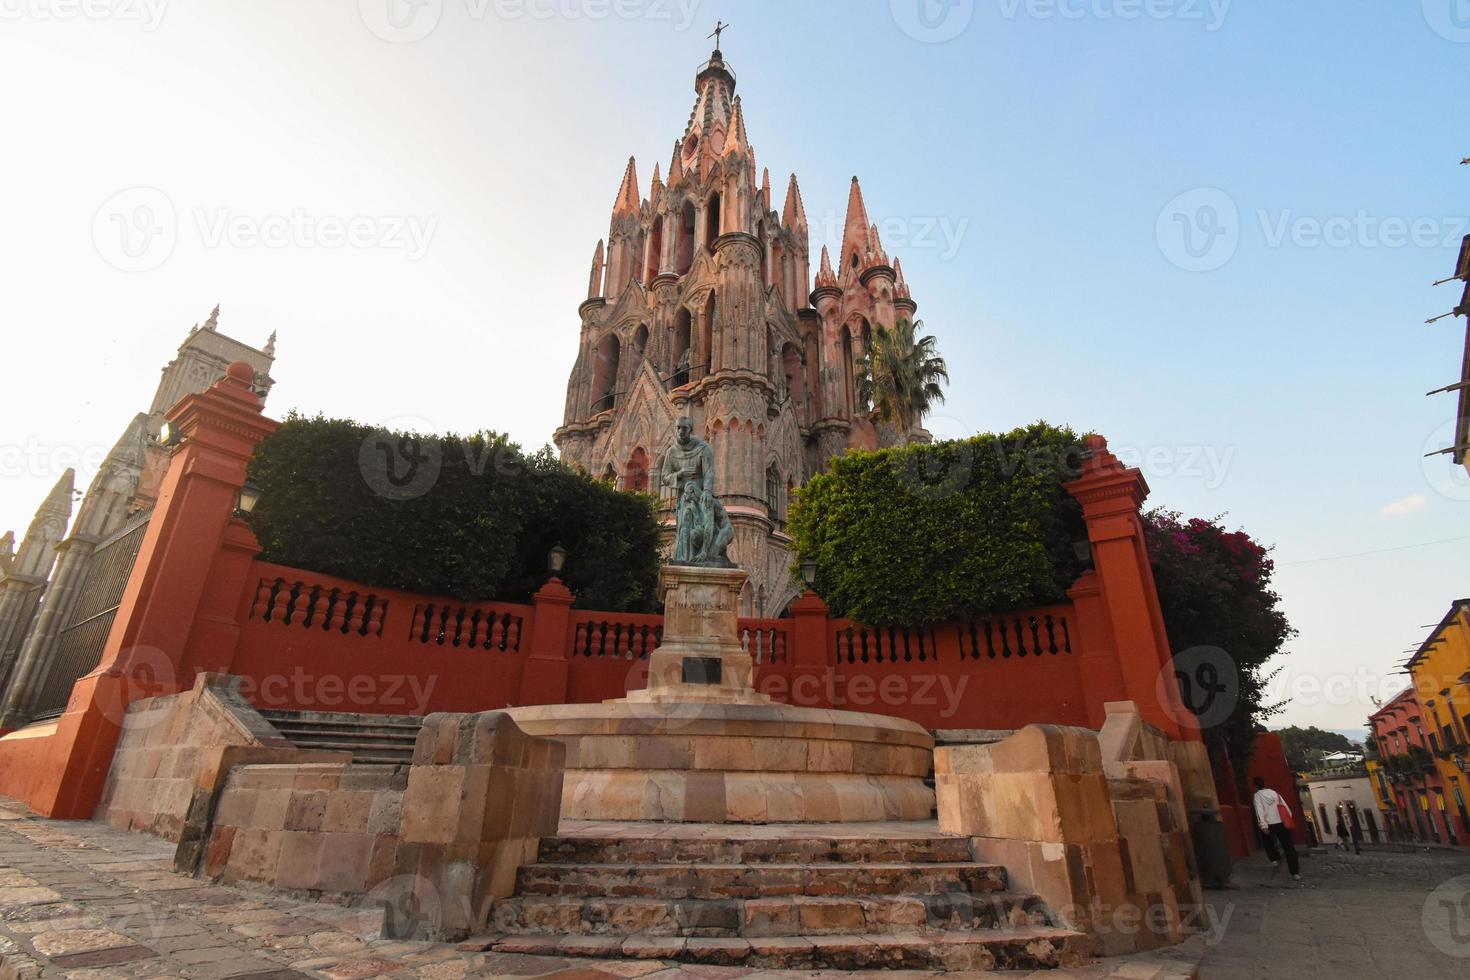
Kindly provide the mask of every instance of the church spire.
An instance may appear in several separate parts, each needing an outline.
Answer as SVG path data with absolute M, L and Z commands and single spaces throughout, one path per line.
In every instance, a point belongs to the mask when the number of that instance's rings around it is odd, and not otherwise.
M 603 240 L 599 240 L 595 249 L 590 272 L 587 299 L 594 299 L 602 296 L 602 286 L 605 248 Z
M 37 512 L 37 519 L 46 516 L 69 518 L 71 513 L 75 487 L 75 470 L 69 467 L 58 480 Z
M 7 575 L 12 568 L 15 556 L 15 537 L 13 531 L 7 531 L 0 539 L 0 575 Z
M 627 213 L 637 215 L 641 200 L 638 187 L 635 158 L 630 156 L 614 207 L 614 217 Z
M 218 321 L 220 313 L 220 307 L 217 303 L 209 317 L 205 322 L 203 326 L 204 330 L 216 330 L 218 326 Z
M 828 247 L 823 245 L 821 254 L 819 270 L 816 279 L 816 285 L 819 288 L 824 286 L 837 287 L 837 277 L 832 267 Z
M 807 219 L 796 175 L 792 173 L 790 177 L 787 193 L 783 210 L 783 224 L 792 229 L 799 229 L 807 227 Z
M 682 159 L 683 140 L 675 140 L 673 154 L 670 165 L 668 185 L 672 187 L 676 185 L 683 179 L 684 173 Z
M 870 224 L 858 178 L 853 176 L 851 183 L 841 251 L 843 269 L 849 269 L 854 256 L 861 263 L 869 249 Z
M 276 352 L 277 333 L 274 329 L 269 337 L 265 346 L 262 352 L 270 357 L 274 357 Z
M 734 99 L 732 116 L 723 151 L 725 156 L 736 152 L 749 152 L 750 149 L 745 128 L 741 100 L 738 96 Z

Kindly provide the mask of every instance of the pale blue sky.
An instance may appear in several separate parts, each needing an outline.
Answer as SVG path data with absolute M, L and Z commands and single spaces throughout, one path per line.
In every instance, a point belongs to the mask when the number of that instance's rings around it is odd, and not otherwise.
M 1039 418 L 1098 431 L 1143 454 L 1155 504 L 1227 519 L 1277 547 L 1280 592 L 1301 635 L 1286 662 L 1295 701 L 1281 721 L 1356 729 L 1371 694 L 1396 690 L 1385 675 L 1466 586 L 1465 540 L 1336 561 L 1325 558 L 1470 536 L 1470 484 L 1424 451 L 1444 444 L 1453 400 L 1422 393 L 1456 379 L 1465 321 L 1421 322 L 1456 305 L 1455 286 L 1429 287 L 1452 272 L 1459 238 L 1470 231 L 1470 134 L 1460 133 L 1470 14 L 1454 20 L 1455 0 L 1031 0 L 927 1 L 922 20 L 914 0 L 759 2 L 701 0 L 433 0 L 386 20 L 390 0 L 110 0 L 89 18 L 54 0 L 0 0 L 0 81 L 7 91 L 0 305 L 10 409 L 0 437 L 0 526 L 20 528 L 65 464 L 95 459 L 151 396 L 157 371 L 192 324 L 223 303 L 222 329 L 255 343 L 280 330 L 274 414 L 292 408 L 445 429 L 497 428 L 539 446 L 559 423 L 588 267 L 630 153 L 644 185 L 683 128 L 715 18 L 734 22 L 722 48 L 738 75 L 751 139 L 778 189 L 797 171 L 816 241 L 834 242 L 853 173 L 952 368 L 951 398 L 931 427 L 941 435 L 1007 428 Z M 108 218 L 144 203 L 175 217 L 164 247 L 127 257 Z M 323 221 L 366 218 L 361 244 L 323 243 Z M 1174 213 L 1193 226 L 1192 257 Z M 1328 697 L 1300 685 L 1344 684 Z

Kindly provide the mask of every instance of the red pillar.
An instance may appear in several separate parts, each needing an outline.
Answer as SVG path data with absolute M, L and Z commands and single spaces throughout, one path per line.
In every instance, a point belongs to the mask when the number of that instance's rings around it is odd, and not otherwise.
M 789 606 L 793 619 L 793 652 L 789 704 L 802 707 L 830 707 L 828 680 L 832 667 L 829 645 L 830 630 L 829 609 L 816 593 L 809 589 Z
M 49 765 L 50 780 L 30 804 L 44 815 L 60 818 L 90 818 L 103 788 L 127 705 L 137 699 L 178 691 L 190 684 L 185 658 L 218 561 L 241 529 L 232 517 L 255 445 L 280 425 L 262 414 L 261 400 L 253 391 L 254 370 L 238 361 L 228 368 L 226 377 L 206 392 L 186 397 L 166 414 L 184 441 L 173 453 L 154 511 L 97 668 L 77 682 L 54 735 L 45 740 L 45 759 L 27 763 Z
M 1106 721 L 1106 703 L 1129 700 L 1099 575 L 1094 571 L 1088 571 L 1078 578 L 1068 593 L 1073 605 L 1077 631 L 1073 646 L 1078 650 L 1078 666 L 1089 726 L 1099 730 Z
M 569 667 L 567 656 L 569 648 L 570 612 L 574 596 L 558 577 L 553 577 L 534 595 L 530 650 L 523 670 L 518 705 L 563 704 L 567 700 Z
M 1082 506 L 1104 608 L 1113 630 L 1113 643 L 1127 698 L 1136 702 L 1144 719 L 1174 738 L 1200 738 L 1197 727 L 1180 723 L 1190 715 L 1180 700 L 1171 665 L 1172 657 L 1165 633 L 1139 511 L 1149 489 L 1140 470 L 1126 467 L 1108 450 L 1105 438 L 1093 435 L 1089 440 L 1090 458 L 1084 462 L 1081 477 L 1065 487 Z

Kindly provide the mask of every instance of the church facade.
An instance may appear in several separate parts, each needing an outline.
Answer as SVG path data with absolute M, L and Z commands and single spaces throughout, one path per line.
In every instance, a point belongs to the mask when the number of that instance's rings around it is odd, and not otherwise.
M 741 603 L 743 615 L 778 616 L 802 588 L 792 569 L 785 524 L 792 492 L 848 448 L 874 448 L 894 442 L 898 434 L 878 428 L 858 400 L 855 373 L 876 328 L 914 317 L 916 308 L 897 258 L 891 261 L 867 212 L 856 176 L 851 182 L 842 241 L 835 261 L 824 244 L 813 280 L 807 214 L 794 173 L 778 211 L 768 171 L 758 168 L 732 70 L 717 48 L 695 77 L 696 101 L 682 136 L 675 142 L 666 182 L 656 164 L 646 199 L 630 158 L 615 202 L 608 237 L 597 244 L 580 317 L 580 348 L 567 388 L 564 422 L 553 437 L 565 460 L 626 489 L 661 493 L 671 523 L 673 503 L 659 483 L 661 455 L 673 441 L 676 419 L 687 415 L 715 453 L 716 491 L 735 531 L 728 555 L 750 575 Z
M 164 369 L 149 409 L 133 417 L 82 495 L 76 492 L 74 471 L 68 468 L 46 498 L 18 546 L 12 531 L 0 538 L 0 728 L 16 727 L 29 721 L 37 710 L 57 709 L 57 705 L 41 703 L 47 691 L 69 692 L 71 679 L 52 675 L 59 661 L 83 665 L 106 637 L 109 605 L 128 573 L 137 544 L 123 539 L 141 537 L 169 462 L 169 450 L 158 439 L 165 412 L 186 395 L 205 391 L 223 377 L 230 362 L 245 361 L 255 369 L 255 390 L 264 398 L 274 383 L 269 374 L 275 358 L 275 333 L 259 350 L 218 331 L 218 306 L 202 326 L 196 323 Z

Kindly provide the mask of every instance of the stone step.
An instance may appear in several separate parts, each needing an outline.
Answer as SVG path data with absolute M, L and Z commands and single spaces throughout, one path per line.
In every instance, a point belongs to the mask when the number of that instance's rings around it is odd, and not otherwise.
M 1059 928 L 1035 927 L 1019 929 L 929 932 L 917 931 L 888 934 L 817 935 L 808 937 L 716 938 L 642 935 L 627 936 L 504 936 L 493 945 L 494 952 L 581 957 L 653 959 L 765 969 L 833 969 L 837 970 L 908 969 L 961 971 L 1049 969 L 1080 964 L 1090 953 L 1090 942 L 1083 934 Z
M 627 936 L 636 934 L 697 937 L 758 937 L 846 934 L 884 934 L 921 929 L 942 931 L 1049 926 L 1044 906 L 1037 898 L 1002 892 L 975 894 L 957 892 L 925 896 L 792 897 L 735 899 L 597 898 L 577 899 L 558 896 L 519 896 L 497 902 L 491 916 L 491 929 L 510 934 Z
M 807 864 L 836 863 L 964 863 L 973 860 L 968 838 L 936 835 L 896 839 L 830 838 L 808 838 L 800 837 L 727 839 L 723 837 L 553 837 L 542 841 L 538 860 L 544 864 L 598 864 L 623 865 L 632 863 Z
M 415 743 L 423 720 L 414 716 L 381 715 L 264 710 L 259 713 L 286 738 L 300 748 L 350 752 L 357 764 L 411 764 Z
M 667 899 L 751 898 L 802 895 L 810 896 L 981 893 L 999 891 L 1007 887 L 1004 868 L 972 862 L 913 864 L 848 862 L 807 864 L 649 864 L 609 865 L 535 864 L 519 868 L 517 894 L 586 897 L 658 897 Z
M 277 724 L 276 729 L 289 738 L 334 739 L 345 739 L 358 740 L 368 738 L 379 741 L 413 745 L 417 737 L 417 729 L 388 729 L 372 727 L 344 728 L 318 728 Z

